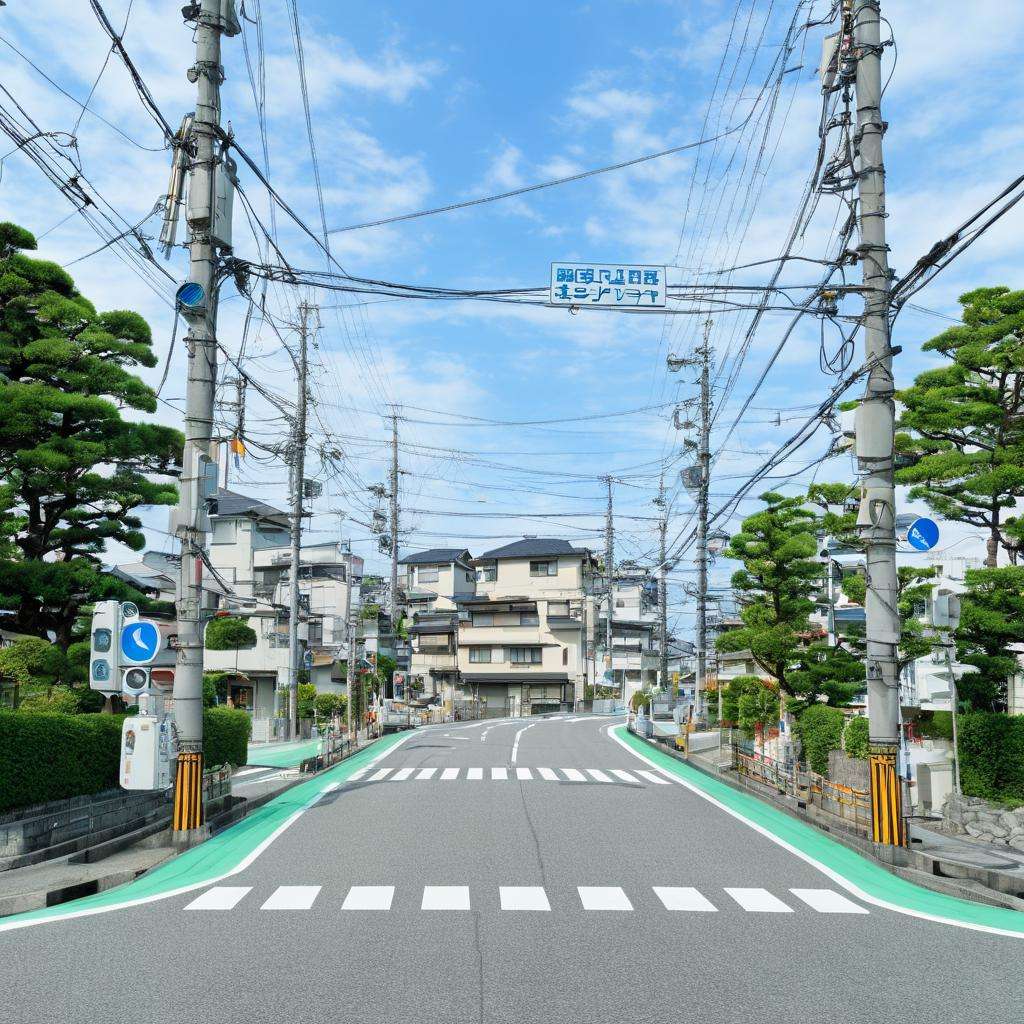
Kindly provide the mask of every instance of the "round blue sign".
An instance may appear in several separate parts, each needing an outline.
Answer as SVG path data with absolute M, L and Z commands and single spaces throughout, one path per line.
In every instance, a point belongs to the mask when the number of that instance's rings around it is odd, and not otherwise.
M 908 529 L 907 538 L 909 544 L 918 551 L 928 551 L 935 546 L 939 538 L 939 528 L 936 522 L 929 518 L 922 517 L 915 520 Z
M 201 284 L 192 281 L 183 283 L 176 292 L 176 298 L 179 304 L 187 308 L 192 309 L 198 308 L 204 304 L 206 296 L 205 290 Z
M 122 655 L 125 661 L 143 664 L 147 664 L 153 660 L 160 648 L 160 633 L 155 623 L 145 620 L 141 620 L 124 626 L 121 633 L 120 643 Z

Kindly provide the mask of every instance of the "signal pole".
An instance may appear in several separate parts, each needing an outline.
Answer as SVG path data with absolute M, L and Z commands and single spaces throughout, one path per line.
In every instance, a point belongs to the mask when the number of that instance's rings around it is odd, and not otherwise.
M 896 559 L 894 456 L 895 405 L 889 318 L 890 273 L 887 256 L 883 136 L 887 126 L 881 117 L 880 0 L 854 0 L 852 16 L 856 73 L 857 129 L 854 141 L 859 162 L 857 175 L 859 199 L 860 254 L 863 270 L 865 359 L 869 367 L 865 393 L 856 417 L 856 450 L 861 481 L 861 503 L 857 521 L 866 550 L 866 665 L 868 690 L 870 786 L 875 843 L 902 847 L 906 842 L 897 760 L 900 738 L 900 708 L 897 652 L 900 636 Z
M 614 580 L 614 529 L 613 506 L 613 480 L 611 476 L 605 475 L 604 479 L 607 489 L 607 497 L 605 535 L 605 570 L 607 594 L 607 606 L 605 648 L 606 662 L 609 675 L 614 683 L 614 674 L 612 654 L 612 621 L 614 606 L 613 584 Z M 622 696 L 625 697 L 625 675 L 622 686 Z
M 185 343 L 188 355 L 184 428 L 185 440 L 179 502 L 172 521 L 172 532 L 180 542 L 181 560 L 176 592 L 177 628 L 177 656 L 173 690 L 175 726 L 178 743 L 172 828 L 179 838 L 203 826 L 203 727 L 202 682 L 204 639 L 202 568 L 209 523 L 205 503 L 209 488 L 217 355 L 217 256 L 215 234 L 217 167 L 220 159 L 217 148 L 220 125 L 220 87 L 223 76 L 220 41 L 225 28 L 220 0 L 204 0 L 186 11 L 186 17 L 195 21 L 195 63 L 189 74 L 197 89 L 195 116 L 191 126 L 192 154 L 188 168 L 189 281 L 198 300 L 180 306 L 189 328 Z
M 705 324 L 702 346 L 695 352 L 699 356 L 701 368 L 700 389 L 701 414 L 698 459 L 700 475 L 697 510 L 697 619 L 696 623 L 697 669 L 695 685 L 694 718 L 699 720 L 705 714 L 707 669 L 707 597 L 708 587 L 707 570 L 708 564 L 707 535 L 709 507 L 711 406 L 710 369 L 711 350 L 709 344 L 712 322 L 709 318 Z
M 302 667 L 302 655 L 298 633 L 300 598 L 299 590 L 301 547 L 301 536 L 303 525 L 303 495 L 305 462 L 307 401 L 308 349 L 309 319 L 314 307 L 303 301 L 299 307 L 299 350 L 296 364 L 298 381 L 296 407 L 289 456 L 291 484 L 291 583 L 289 597 L 289 677 L 288 716 L 290 737 L 295 738 L 299 731 L 297 697 L 299 673 Z

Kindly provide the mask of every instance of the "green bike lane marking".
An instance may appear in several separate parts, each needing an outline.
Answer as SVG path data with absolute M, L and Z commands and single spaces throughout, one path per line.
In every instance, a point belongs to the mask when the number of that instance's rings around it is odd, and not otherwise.
M 292 744 L 278 748 L 270 748 L 250 747 L 248 751 L 248 764 L 254 767 L 296 767 L 305 759 L 316 756 L 320 753 L 322 740 L 317 739 L 298 744 Z
M 819 830 L 746 793 L 740 791 L 654 748 L 620 725 L 610 728 L 609 735 L 636 756 L 673 777 L 675 781 L 720 808 L 822 872 L 845 889 L 869 904 L 926 920 L 1016 938 L 1024 938 L 1024 913 L 1012 909 L 989 906 L 938 893 L 896 876 L 867 858 L 835 841 Z
M 164 899 L 218 882 L 245 869 L 281 834 L 325 794 L 336 789 L 357 771 L 379 760 L 414 734 L 408 733 L 384 738 L 316 777 L 293 787 L 218 834 L 162 864 L 135 880 L 119 887 L 56 906 L 25 912 L 0 919 L 0 932 L 61 920 L 92 915 Z

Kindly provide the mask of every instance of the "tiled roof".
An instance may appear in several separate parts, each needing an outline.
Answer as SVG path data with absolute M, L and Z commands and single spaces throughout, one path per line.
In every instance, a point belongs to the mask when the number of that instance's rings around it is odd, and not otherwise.
M 244 515 L 280 517 L 286 515 L 284 512 L 257 499 L 246 496 L 220 487 L 217 493 L 218 510 L 216 514 L 220 516 L 240 516 Z
M 469 552 L 462 548 L 436 548 L 410 554 L 399 560 L 399 564 L 413 565 L 420 564 L 445 564 L 469 559 Z
M 574 548 L 570 542 L 561 539 L 543 538 L 525 538 L 487 552 L 478 557 L 477 562 L 488 560 L 510 558 L 541 557 L 565 555 L 582 555 L 586 554 L 585 550 Z

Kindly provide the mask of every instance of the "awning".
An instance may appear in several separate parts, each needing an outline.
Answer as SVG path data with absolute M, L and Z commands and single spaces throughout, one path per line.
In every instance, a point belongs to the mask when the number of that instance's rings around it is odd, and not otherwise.
M 519 685 L 524 683 L 533 685 L 552 684 L 570 684 L 568 674 L 515 673 L 472 673 L 462 670 L 462 679 L 464 684 L 495 684 Z

